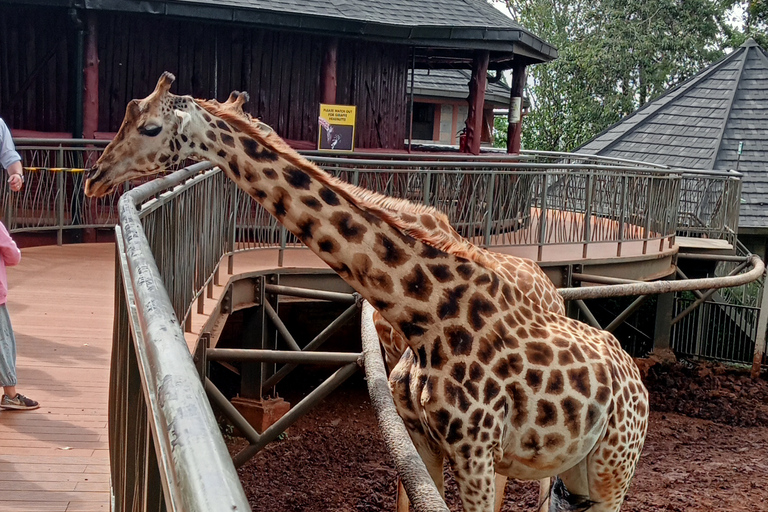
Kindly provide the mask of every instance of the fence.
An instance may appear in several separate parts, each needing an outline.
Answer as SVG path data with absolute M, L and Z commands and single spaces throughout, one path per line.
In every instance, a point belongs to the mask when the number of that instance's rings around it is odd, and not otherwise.
M 201 379 L 194 365 L 166 289 L 175 295 L 189 293 L 187 287 L 203 286 L 204 280 L 194 281 L 196 275 L 213 274 L 222 250 L 222 245 L 204 243 L 212 224 L 198 216 L 180 219 L 188 210 L 187 195 L 214 197 L 219 191 L 214 180 L 206 179 L 221 173 L 215 170 L 199 176 L 210 165 L 201 164 L 139 187 L 123 196 L 119 205 L 120 226 L 116 228 L 119 268 L 116 295 L 116 312 L 110 381 L 109 425 L 111 469 L 115 511 L 152 510 L 187 511 L 244 511 L 250 508 L 206 397 Z M 161 277 L 156 258 L 164 265 L 165 277 Z M 172 261 L 171 255 L 182 256 L 181 261 Z

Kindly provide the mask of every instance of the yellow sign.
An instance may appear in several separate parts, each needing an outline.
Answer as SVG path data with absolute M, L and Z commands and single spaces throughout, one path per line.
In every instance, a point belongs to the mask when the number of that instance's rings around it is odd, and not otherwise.
M 342 105 L 320 104 L 318 149 L 329 151 L 353 151 L 354 147 L 355 126 L 356 116 L 356 106 Z

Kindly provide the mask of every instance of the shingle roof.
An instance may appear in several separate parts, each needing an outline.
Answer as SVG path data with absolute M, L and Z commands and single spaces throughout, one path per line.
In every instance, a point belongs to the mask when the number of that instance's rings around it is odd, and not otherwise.
M 432 70 L 416 69 L 414 80 L 414 95 L 438 98 L 456 98 L 467 99 L 469 92 L 468 84 L 472 73 L 468 70 Z M 485 101 L 508 107 L 510 99 L 510 88 L 502 81 L 494 83 L 488 83 L 486 88 Z M 410 91 L 410 70 L 408 76 L 408 91 Z
M 606 130 L 577 150 L 579 152 L 626 158 L 678 167 L 702 169 L 734 169 L 744 174 L 739 225 L 744 228 L 768 228 L 768 54 L 751 38 L 737 50 L 686 82 L 668 92 Z M 739 143 L 742 143 L 742 154 L 738 154 Z
M 387 40 L 397 40 L 415 44 L 481 48 L 522 54 L 536 61 L 546 61 L 557 57 L 556 49 L 497 10 L 485 0 L 216 0 L 157 0 L 150 2 L 128 2 L 124 0 L 73 0 L 76 5 L 87 9 L 112 10 L 203 18 L 211 20 L 239 22 L 287 29 L 304 30 Z M 61 4 L 62 0 L 33 0 L 37 3 Z

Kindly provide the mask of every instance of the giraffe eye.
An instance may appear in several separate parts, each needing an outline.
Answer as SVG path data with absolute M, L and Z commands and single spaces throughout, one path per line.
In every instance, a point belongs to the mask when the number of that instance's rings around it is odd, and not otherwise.
M 153 137 L 158 135 L 162 129 L 162 127 L 158 125 L 146 125 L 139 128 L 139 132 L 143 135 Z

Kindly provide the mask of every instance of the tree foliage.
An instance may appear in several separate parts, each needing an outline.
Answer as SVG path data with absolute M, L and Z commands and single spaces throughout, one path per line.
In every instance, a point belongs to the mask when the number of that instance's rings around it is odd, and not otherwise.
M 610 125 L 675 85 L 687 79 L 722 56 L 726 47 L 735 40 L 726 29 L 726 14 L 735 2 L 731 0 L 506 0 L 506 4 L 515 20 L 535 34 L 558 48 L 559 58 L 552 62 L 528 67 L 527 94 L 532 104 L 532 111 L 526 118 L 523 133 L 523 147 L 531 149 L 566 151 L 576 148 Z

